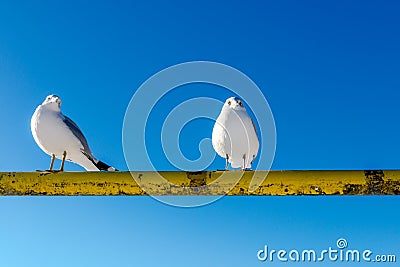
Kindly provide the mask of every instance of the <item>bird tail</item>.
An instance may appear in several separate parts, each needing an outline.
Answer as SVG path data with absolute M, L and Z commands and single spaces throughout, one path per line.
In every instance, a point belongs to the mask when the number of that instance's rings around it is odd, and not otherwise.
M 112 172 L 115 171 L 119 171 L 115 168 L 110 166 L 103 162 L 98 160 L 94 160 L 93 162 L 96 167 L 101 171 L 108 171 Z
M 86 158 L 88 158 L 98 170 L 103 171 L 111 171 L 109 172 L 119 171 L 116 168 L 112 167 L 105 163 L 97 159 L 91 155 L 83 151 L 82 152 Z M 85 168 L 87 169 L 86 166 Z

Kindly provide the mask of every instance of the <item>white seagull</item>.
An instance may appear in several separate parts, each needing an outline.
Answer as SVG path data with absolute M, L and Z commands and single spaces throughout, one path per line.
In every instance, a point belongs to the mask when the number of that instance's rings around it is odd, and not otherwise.
M 242 100 L 236 97 L 232 97 L 227 99 L 223 106 L 220 114 L 215 123 L 212 134 L 212 144 L 214 149 L 218 154 L 220 156 L 226 159 L 226 171 L 228 168 L 228 163 L 231 163 L 232 168 L 240 168 L 244 170 L 251 167 L 252 162 L 257 155 L 259 148 L 259 142 L 255 126 L 251 118 L 248 114 L 243 104 Z
M 63 115 L 60 110 L 61 100 L 57 95 L 48 95 L 42 104 L 37 107 L 31 119 L 31 131 L 34 138 L 39 147 L 46 153 L 51 156 L 51 162 L 49 171 L 57 172 L 53 170 L 54 159 L 57 158 L 62 160 L 61 167 L 59 171 L 63 171 L 65 160 L 79 164 L 88 171 L 98 171 L 102 170 L 107 171 L 116 171 L 116 169 L 100 161 L 93 156 L 87 141 L 79 127 L 69 118 Z

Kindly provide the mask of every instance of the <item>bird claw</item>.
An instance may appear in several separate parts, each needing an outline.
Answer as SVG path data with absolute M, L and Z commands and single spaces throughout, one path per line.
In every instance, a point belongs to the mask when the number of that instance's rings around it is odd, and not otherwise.
M 61 170 L 36 170 L 36 172 L 47 173 L 53 173 L 64 172 Z

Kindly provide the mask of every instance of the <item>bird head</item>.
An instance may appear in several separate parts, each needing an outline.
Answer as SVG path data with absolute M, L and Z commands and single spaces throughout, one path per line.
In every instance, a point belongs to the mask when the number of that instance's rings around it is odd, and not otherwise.
M 47 96 L 45 100 L 43 101 L 42 106 L 45 106 L 51 109 L 58 111 L 60 110 L 60 107 L 62 102 L 60 98 L 56 95 L 52 94 L 52 95 Z
M 224 105 L 225 107 L 230 108 L 236 110 L 245 110 L 245 108 L 241 99 L 237 97 L 231 97 L 227 99 Z

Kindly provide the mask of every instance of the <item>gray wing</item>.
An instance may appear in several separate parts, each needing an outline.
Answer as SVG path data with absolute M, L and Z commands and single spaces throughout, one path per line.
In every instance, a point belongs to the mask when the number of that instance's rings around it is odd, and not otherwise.
M 251 122 L 252 124 L 257 137 L 258 140 L 258 136 L 256 127 L 253 120 L 251 118 Z
M 69 118 L 67 116 L 63 116 L 63 121 L 72 132 L 78 139 L 80 143 L 81 143 L 83 147 L 83 151 L 86 156 L 92 156 L 92 154 L 87 141 L 79 127 Z
M 251 119 L 252 124 L 256 135 L 258 141 L 258 135 L 256 127 L 253 120 Z M 249 163 L 252 164 L 255 158 L 255 155 L 253 155 L 253 158 L 251 162 Z

